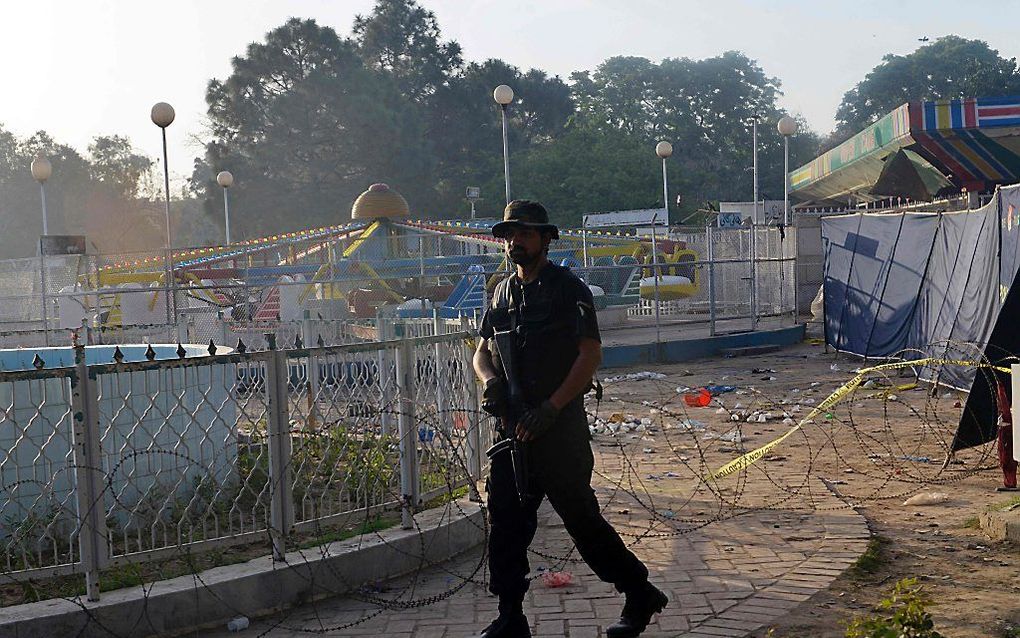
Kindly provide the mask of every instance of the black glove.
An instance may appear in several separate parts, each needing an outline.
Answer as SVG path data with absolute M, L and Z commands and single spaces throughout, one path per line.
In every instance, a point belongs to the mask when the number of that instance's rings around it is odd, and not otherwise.
M 506 413 L 508 405 L 508 391 L 506 383 L 501 377 L 493 377 L 486 382 L 482 395 L 481 408 L 493 416 L 500 416 Z
M 539 407 L 530 408 L 523 413 L 518 422 L 517 432 L 518 438 L 524 441 L 534 440 L 545 434 L 554 425 L 560 410 L 554 407 L 549 400 L 545 400 Z

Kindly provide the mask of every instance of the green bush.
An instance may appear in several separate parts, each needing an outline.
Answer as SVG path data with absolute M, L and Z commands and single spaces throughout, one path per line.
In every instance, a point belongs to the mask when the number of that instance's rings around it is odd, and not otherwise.
M 878 616 L 855 618 L 848 626 L 845 638 L 944 638 L 941 634 L 934 630 L 934 623 L 926 608 L 932 603 L 923 593 L 915 578 L 907 578 L 898 581 L 890 597 L 881 601 L 880 608 L 887 612 L 892 611 L 892 617 Z

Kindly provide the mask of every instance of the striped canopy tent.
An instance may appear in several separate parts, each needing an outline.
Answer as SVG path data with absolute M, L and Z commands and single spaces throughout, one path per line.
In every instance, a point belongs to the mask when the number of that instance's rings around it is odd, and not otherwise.
M 1020 182 L 1020 96 L 1009 96 L 909 103 L 900 106 L 845 142 L 790 173 L 791 197 L 804 204 L 839 205 L 880 200 L 890 197 L 929 199 L 946 192 L 958 192 L 962 189 L 981 192 L 992 190 L 995 185 Z

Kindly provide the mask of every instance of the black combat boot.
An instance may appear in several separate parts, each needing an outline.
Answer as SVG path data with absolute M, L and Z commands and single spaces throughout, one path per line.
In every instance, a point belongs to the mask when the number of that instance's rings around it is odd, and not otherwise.
M 531 638 L 531 632 L 527 617 L 523 612 L 523 600 L 515 597 L 511 599 L 500 598 L 499 615 L 491 624 L 482 631 L 478 638 Z
M 531 638 L 531 633 L 527 617 L 522 613 L 516 614 L 501 614 L 487 627 L 479 634 L 478 638 Z
M 640 635 L 646 628 L 654 614 L 660 612 L 668 602 L 668 597 L 661 591 L 650 583 L 647 582 L 639 588 L 626 593 L 626 601 L 619 621 L 608 628 L 606 632 L 607 638 L 634 638 Z

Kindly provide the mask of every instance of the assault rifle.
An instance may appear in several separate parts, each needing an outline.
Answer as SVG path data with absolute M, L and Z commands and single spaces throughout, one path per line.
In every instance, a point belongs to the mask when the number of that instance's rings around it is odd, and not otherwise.
M 509 396 L 508 406 L 505 414 L 501 415 L 503 439 L 486 451 L 487 457 L 491 459 L 502 453 L 509 453 L 513 469 L 516 488 L 520 501 L 523 505 L 528 496 L 527 456 L 525 444 L 516 438 L 516 427 L 523 410 L 523 395 L 519 381 L 516 358 L 517 354 L 517 334 L 514 330 L 494 331 L 493 342 L 499 355 L 505 377 L 507 381 Z

